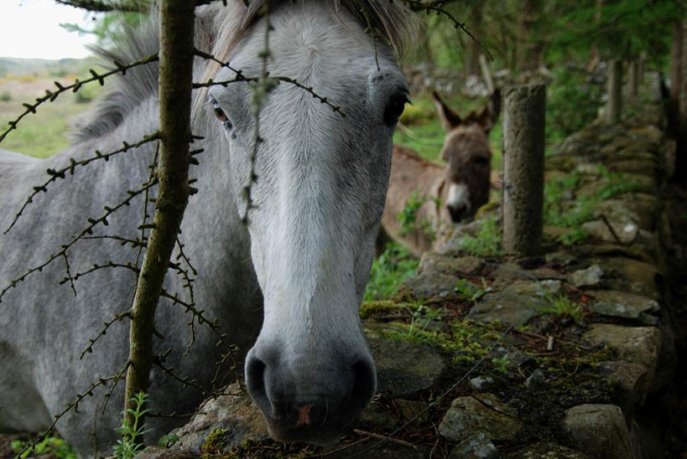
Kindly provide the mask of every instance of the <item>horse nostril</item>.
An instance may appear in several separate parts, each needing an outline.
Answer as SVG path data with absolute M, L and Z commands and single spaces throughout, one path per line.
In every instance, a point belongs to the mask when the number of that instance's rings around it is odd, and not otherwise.
M 376 389 L 376 373 L 372 362 L 365 360 L 360 360 L 352 366 L 354 381 L 350 399 L 353 406 L 359 409 L 363 409 L 372 398 Z
M 254 400 L 266 400 L 265 373 L 266 366 L 263 361 L 253 355 L 248 355 L 246 362 L 245 370 L 246 376 L 246 385 L 249 392 Z

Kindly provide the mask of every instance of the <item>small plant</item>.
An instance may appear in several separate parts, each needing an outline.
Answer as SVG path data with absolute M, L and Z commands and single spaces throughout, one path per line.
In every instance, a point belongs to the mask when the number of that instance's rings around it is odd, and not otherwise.
M 394 243 L 390 243 L 386 247 L 383 253 L 373 262 L 368 283 L 364 297 L 364 301 L 371 301 L 387 299 L 392 297 L 397 292 L 400 285 L 408 278 L 416 272 L 419 261 L 412 256 L 409 251 L 398 244 Z
M 484 279 L 482 279 L 483 285 L 484 288 L 477 287 L 475 284 L 465 279 L 460 278 L 456 283 L 454 290 L 459 296 L 463 300 L 473 303 L 480 299 L 483 295 L 487 293 L 489 289 L 486 286 Z
M 10 102 L 12 99 L 12 97 L 9 91 L 3 91 L 0 95 L 0 101 L 5 102 Z
M 579 227 L 572 228 L 569 232 L 565 233 L 558 237 L 558 241 L 562 243 L 565 246 L 571 246 L 579 244 L 587 240 L 589 235 L 583 228 L 578 226 Z
M 501 233 L 495 216 L 483 220 L 479 231 L 476 236 L 466 236 L 461 239 L 458 244 L 458 248 L 466 253 L 481 257 L 498 256 L 502 254 L 501 243 Z
M 170 434 L 163 435 L 158 441 L 158 446 L 168 448 L 172 446 L 177 443 L 180 439 L 178 435 L 173 433 L 168 433 Z
M 115 458 L 120 459 L 132 459 L 143 449 L 142 438 L 146 431 L 142 421 L 144 416 L 149 412 L 144 408 L 147 400 L 147 395 L 142 392 L 138 392 L 133 399 L 134 407 L 125 409 L 125 413 L 129 414 L 134 419 L 132 424 L 125 415 L 122 421 L 122 425 L 117 430 L 120 434 L 122 438 L 118 440 L 113 449 Z
M 425 203 L 436 200 L 425 195 L 421 195 L 414 191 L 409 197 L 404 209 L 396 216 L 400 224 L 400 232 L 401 236 L 404 236 L 414 232 L 421 232 L 428 236 L 430 239 L 434 239 L 435 235 L 431 223 L 425 219 L 418 220 L 417 212 Z
M 55 437 L 46 437 L 31 448 L 28 442 L 20 440 L 15 440 L 11 442 L 12 451 L 16 454 L 18 458 L 23 459 L 33 456 L 46 456 L 53 457 L 57 459 L 77 459 L 76 453 L 72 449 L 70 445 L 66 443 L 63 439 Z
M 408 334 L 411 335 L 418 329 L 426 329 L 429 322 L 441 320 L 441 311 L 437 309 L 428 307 L 420 304 L 415 310 L 411 310 L 411 322 L 408 330 Z
M 216 456 L 222 453 L 223 447 L 225 446 L 227 430 L 222 428 L 217 427 L 208 434 L 200 448 L 201 458 L 204 459 L 208 459 Z
M 508 370 L 509 358 L 507 354 L 502 355 L 504 356 L 492 358 L 491 362 L 494 366 L 495 370 L 503 374 L 507 374 Z
M 583 312 L 580 305 L 574 302 L 564 295 L 559 295 L 549 300 L 548 305 L 542 306 L 539 310 L 539 312 L 546 314 L 558 315 L 570 317 L 576 322 L 581 322 L 583 317 Z

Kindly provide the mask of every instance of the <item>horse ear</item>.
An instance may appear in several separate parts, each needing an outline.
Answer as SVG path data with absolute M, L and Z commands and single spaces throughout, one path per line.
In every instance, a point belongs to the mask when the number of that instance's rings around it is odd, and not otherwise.
M 435 90 L 432 94 L 435 105 L 443 126 L 446 131 L 449 132 L 460 125 L 462 121 L 459 115 L 449 108 L 441 99 Z

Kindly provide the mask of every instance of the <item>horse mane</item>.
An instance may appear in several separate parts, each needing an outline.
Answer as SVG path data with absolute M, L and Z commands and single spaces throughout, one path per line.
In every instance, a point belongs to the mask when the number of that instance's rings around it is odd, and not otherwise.
M 93 108 L 77 120 L 71 137 L 75 143 L 94 139 L 111 132 L 143 101 L 158 94 L 159 62 L 154 62 L 134 67 L 126 71 L 126 75 L 117 74 L 113 89 L 98 100 Z M 226 62 L 232 50 L 252 24 L 260 18 L 263 7 L 267 2 L 273 11 L 282 5 L 293 2 L 293 0 L 251 0 L 247 6 L 243 0 L 229 0 L 227 5 L 217 2 L 197 8 L 195 31 L 196 48 L 209 53 L 222 62 Z M 387 0 L 324 0 L 337 12 L 344 8 L 352 14 L 368 32 L 388 43 L 399 55 L 402 51 L 404 40 L 413 36 L 412 31 L 416 23 L 410 10 L 401 1 Z M 135 29 L 124 25 L 124 32 L 113 48 L 92 47 L 92 52 L 105 61 L 125 64 L 134 63 L 159 52 L 159 14 L 153 9 L 149 15 L 149 19 Z M 201 82 L 214 76 L 221 66 L 216 62 L 206 60 Z M 207 88 L 194 93 L 193 111 L 197 112 L 205 101 Z

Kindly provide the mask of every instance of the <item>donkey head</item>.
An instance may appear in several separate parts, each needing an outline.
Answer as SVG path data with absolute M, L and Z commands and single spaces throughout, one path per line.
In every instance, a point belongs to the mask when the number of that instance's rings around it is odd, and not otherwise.
M 463 119 L 444 103 L 436 92 L 433 93 L 433 98 L 443 126 L 447 132 L 441 155 L 442 159 L 447 162 L 445 185 L 448 186 L 446 202 L 446 208 L 453 222 L 456 223 L 472 217 L 481 206 L 488 202 L 490 185 L 490 167 L 491 153 L 488 140 L 488 135 L 496 120 L 500 109 L 500 92 L 496 89 L 487 104 L 481 112 L 472 112 Z

